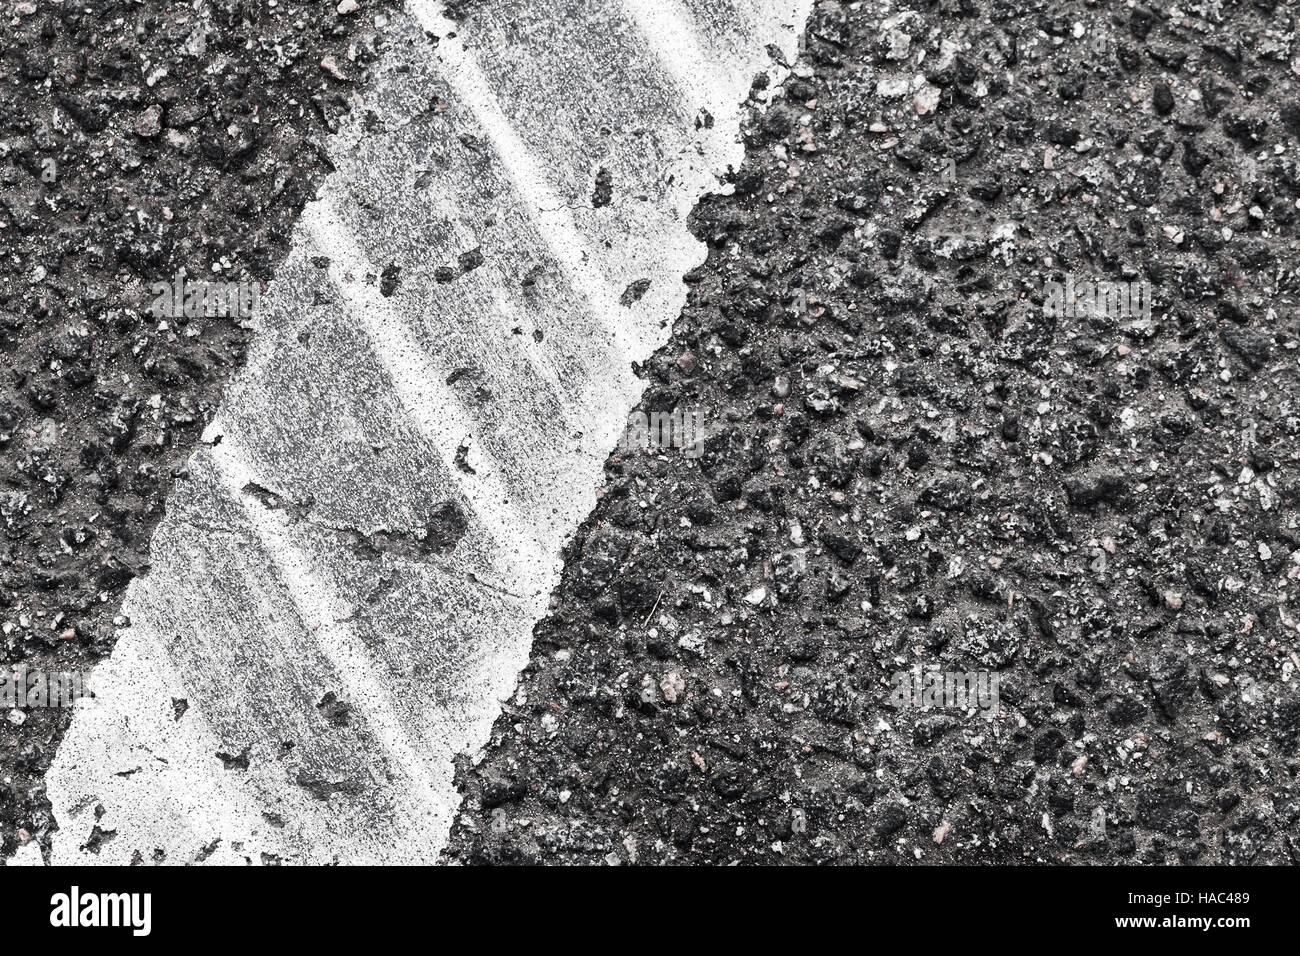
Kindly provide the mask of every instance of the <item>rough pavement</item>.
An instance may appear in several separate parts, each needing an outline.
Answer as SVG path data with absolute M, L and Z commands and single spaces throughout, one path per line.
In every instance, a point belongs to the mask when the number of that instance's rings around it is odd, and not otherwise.
M 142 317 L 148 281 L 221 252 L 225 274 L 269 278 L 328 159 L 314 131 L 335 123 L 367 61 L 397 35 L 396 64 L 429 44 L 400 16 L 394 34 L 337 7 L 216 5 L 170 20 L 106 3 L 52 14 L 32 1 L 4 10 L 5 175 L 0 185 L 0 355 L 10 376 L 0 406 L 6 535 L 0 553 L 0 603 L 9 663 L 78 664 L 107 652 L 122 586 L 150 560 L 146 546 L 175 470 L 184 478 L 152 545 L 166 556 L 131 592 L 137 614 L 110 666 L 120 691 L 139 679 L 138 714 L 86 713 L 55 774 L 60 839 L 44 809 L 41 776 L 63 726 L 58 714 L 31 710 L 3 725 L 3 850 L 30 839 L 20 857 L 155 862 L 433 857 L 455 804 L 445 762 L 456 751 L 464 804 L 443 859 L 456 862 L 1296 863 L 1296 532 L 1296 203 L 1300 196 L 1294 5 L 1266 0 L 1147 4 L 947 1 L 894 4 L 821 2 L 777 109 L 745 115 L 747 158 L 730 197 L 708 198 L 691 222 L 710 249 L 668 343 L 623 381 L 649 412 L 699 406 L 716 432 L 702 456 L 615 453 L 530 648 L 526 627 L 548 587 L 533 561 L 585 508 L 547 515 L 504 417 L 491 417 L 501 389 L 536 382 L 527 403 L 582 394 L 581 377 L 498 348 L 480 318 L 511 314 L 466 297 L 461 324 L 434 330 L 391 320 L 430 274 L 454 295 L 499 265 L 490 241 L 521 225 L 509 212 L 413 250 L 455 214 L 431 202 L 428 221 L 394 235 L 374 221 L 403 191 L 329 197 L 300 223 L 298 253 L 267 300 L 260 346 L 188 471 L 183 464 L 251 330 L 216 321 L 183 336 Z M 510 135 L 528 126 L 485 114 L 471 74 L 441 102 L 471 133 L 437 148 L 485 153 L 471 180 L 532 205 L 561 237 L 566 216 L 630 204 L 625 181 L 587 147 L 593 124 L 624 163 L 647 162 L 644 130 L 601 120 L 600 84 L 581 68 L 564 76 L 565 99 L 532 77 L 502 106 L 545 117 L 562 103 L 552 142 Z M 683 5 L 626 1 L 621 18 L 687 102 L 717 93 L 717 56 L 674 26 Z M 569 241 L 545 244 L 558 269 L 523 274 L 538 320 L 507 325 L 547 349 L 602 286 Z M 583 16 L 541 23 L 468 0 L 451 5 L 481 66 L 527 75 L 528 57 L 493 56 L 533 42 L 560 50 Z M 919 668 L 1000 673 L 998 716 L 891 706 L 890 675 Z M 425 115 L 411 105 L 360 113 L 335 144 L 358 144 L 352 180 L 379 184 Z M 1151 315 L 1060 314 L 1050 290 L 1068 280 L 1148 283 Z M 746 4 L 692 2 L 702 38 L 754 26 Z M 591 488 L 614 432 L 571 437 Z M 609 292 L 632 313 L 669 285 L 639 275 Z M 425 163 L 425 186 L 465 202 L 471 177 Z M 481 652 L 486 620 L 513 622 L 504 658 Z M 128 743 L 137 732 L 184 759 L 167 771 Z M 78 185 L 42 181 L 50 146 Z M 64 34 L 103 33 L 80 66 Z M 52 319 L 85 312 L 88 334 L 66 336 Z M 574 403 L 611 423 L 599 388 Z M 214 36 L 215 79 L 190 41 Z M 428 468 L 403 467 L 402 451 L 423 442 Z M 427 57 L 410 60 L 417 83 L 437 87 Z M 579 322 L 574 355 L 604 340 Z M 573 474 L 541 454 L 543 481 Z M 255 413 L 278 397 L 288 421 Z M 465 642 L 429 645 L 435 629 Z
M 322 144 L 351 104 L 354 89 L 383 45 L 386 3 L 367 2 L 364 8 L 286 0 L 271 6 L 234 0 L 186 5 L 95 0 L 73 4 L 6 0 L 0 7 L 0 539 L 0 635 L 6 668 L 27 667 L 32 672 L 85 671 L 110 651 L 125 585 L 149 565 L 149 542 L 177 475 L 218 403 L 222 386 L 242 361 L 252 329 L 237 317 L 158 319 L 150 314 L 151 285 L 186 268 L 192 278 L 266 281 L 287 252 L 294 223 L 330 166 Z M 43 777 L 71 714 L 63 708 L 28 708 L 0 719 L 0 857 L 52 829 Z
M 818 3 L 809 23 L 806 51 L 776 106 L 746 123 L 747 158 L 733 197 L 707 199 L 692 224 L 711 249 L 669 344 L 647 365 L 645 407 L 701 406 L 717 431 L 702 457 L 644 454 L 611 457 L 600 502 L 568 550 L 563 582 L 486 751 L 460 766 L 465 800 L 446 858 L 471 863 L 1298 863 L 1297 535 L 1297 216 L 1300 59 L 1294 5 L 1270 1 L 1145 4 L 944 0 L 934 3 Z M 999 716 L 890 706 L 890 675 L 915 668 L 1001 673 Z M 1049 284 L 1077 281 L 1150 283 L 1152 315 L 1053 314 Z
M 593 505 L 601 468 L 644 384 L 633 370 L 662 344 L 686 297 L 681 277 L 705 255 L 684 224 L 690 209 L 741 157 L 738 106 L 758 73 L 772 87 L 807 11 L 786 2 L 492 4 L 452 22 L 435 5 L 415 2 L 393 17 L 363 102 L 327 148 L 336 170 L 299 221 L 293 248 L 263 296 L 252 352 L 174 490 L 151 545 L 151 572 L 131 584 L 114 653 L 94 674 L 95 702 L 78 709 L 46 781 L 55 820 L 50 862 L 418 862 L 436 859 L 454 814 L 453 757 L 480 746 L 527 657 L 533 627 L 559 577 L 561 547 Z

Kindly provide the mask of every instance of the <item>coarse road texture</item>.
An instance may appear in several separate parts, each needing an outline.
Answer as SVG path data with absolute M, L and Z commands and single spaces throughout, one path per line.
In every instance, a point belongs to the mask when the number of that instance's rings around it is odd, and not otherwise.
M 391 32 L 347 16 L 251 14 L 261 35 L 251 46 L 236 3 L 157 26 L 146 5 L 105 48 L 141 47 L 142 77 L 98 51 L 71 70 L 54 21 L 23 2 L 10 22 L 19 41 L 0 54 L 8 94 L 0 348 L 13 376 L 0 396 L 6 549 L 0 553 L 0 604 L 10 662 L 95 656 L 113 644 L 100 619 L 134 569 L 190 432 L 245 341 L 232 323 L 189 324 L 181 336 L 130 320 L 142 282 L 198 258 L 264 276 L 284 245 L 318 156 L 310 126 L 330 124 L 362 67 L 387 41 L 396 52 L 333 151 L 338 162 L 361 140 L 355 184 L 381 177 L 391 159 L 367 139 L 449 118 L 396 196 L 340 202 L 338 183 L 303 221 L 284 280 L 260 323 L 250 381 L 240 381 L 153 543 L 178 556 L 133 588 L 139 624 L 123 631 L 123 649 L 176 683 L 162 710 L 81 737 L 82 768 L 98 768 L 86 787 L 61 757 L 55 858 L 186 862 L 324 858 L 409 853 L 401 831 L 441 833 L 456 801 L 420 733 L 460 734 L 457 783 L 465 799 L 441 859 L 464 862 L 1300 863 L 1295 582 L 1299 578 L 1296 203 L 1300 200 L 1295 5 L 1269 0 L 1144 3 L 818 0 L 806 36 L 806 52 L 771 111 L 758 109 L 769 88 L 757 83 L 740 117 L 748 152 L 731 197 L 709 197 L 690 226 L 710 247 L 669 341 L 638 368 L 647 411 L 699 406 L 715 432 L 703 457 L 615 453 L 528 652 L 528 581 L 545 577 L 539 548 L 494 540 L 506 496 L 524 521 L 545 513 L 535 488 L 516 495 L 516 443 L 482 428 L 502 388 L 482 316 L 508 315 L 470 297 L 449 351 L 420 353 L 421 327 L 391 322 L 432 279 L 451 295 L 519 255 L 479 237 L 531 216 L 533 241 L 546 247 L 500 286 L 540 304 L 508 329 L 547 350 L 600 296 L 601 248 L 580 259 L 591 210 L 627 217 L 637 190 L 689 209 L 691 191 L 648 190 L 584 143 L 603 129 L 614 161 L 637 166 L 652 140 L 616 118 L 648 94 L 601 96 L 600 79 L 577 53 L 557 86 L 527 79 L 528 56 L 492 67 L 493 51 L 538 40 L 523 13 L 475 1 L 453 5 L 481 73 L 515 93 L 486 115 L 447 26 L 435 52 L 404 17 Z M 624 3 L 641 54 L 673 76 L 685 118 L 717 94 L 713 49 L 739 28 L 754 44 L 737 54 L 768 67 L 750 6 Z M 508 182 L 500 218 L 429 243 L 432 261 L 372 219 L 399 197 L 467 199 L 457 142 Z M 19 854 L 24 863 L 51 849 L 41 778 L 59 716 L 31 709 L 1 730 L 6 852 L 23 824 L 37 836 Z M 900 669 L 999 670 L 998 717 L 890 706 L 888 681 Z M 1050 315 L 1044 286 L 1065 279 L 1149 282 L 1156 308 L 1145 316 Z M 456 634 L 493 614 L 514 615 L 513 659 L 495 671 L 481 643 L 443 654 L 416 615 L 456 614 Z M 626 334 L 651 350 L 648 305 L 676 276 L 615 274 L 603 294 L 628 299 Z M 402 440 L 360 436 L 361 453 L 316 448 L 430 407 L 431 388 L 460 397 L 461 417 L 408 415 Z M 133 780 L 163 777 L 152 754 L 129 750 L 128 733 L 183 759 L 132 816 Z M 316 401 L 325 380 L 381 378 L 387 400 Z M 188 65 L 200 34 L 214 47 L 211 83 L 196 97 Z M 438 478 L 400 473 L 399 450 L 421 440 Z M 247 838 L 188 832 L 200 802 Z M 599 458 L 601 425 L 573 429 L 574 462 Z M 525 446 L 544 480 L 566 471 L 546 442 Z M 320 499 L 312 488 L 330 467 L 329 481 L 352 482 L 354 500 Z M 249 578 L 215 536 L 266 555 Z M 68 183 L 40 185 L 41 155 L 57 148 Z M 374 517 L 403 488 L 426 495 L 396 519 Z M 434 87 L 433 119 L 388 104 Z M 445 718 L 465 698 L 483 721 L 471 732 Z M 295 713 L 279 667 L 313 690 Z M 288 419 L 250 421 L 246 408 L 281 401 Z M 351 812 L 318 858 L 319 821 Z M 277 741 L 237 727 L 298 724 Z M 581 33 L 587 8 L 566 5 L 565 29 Z M 616 349 L 604 329 L 573 354 Z M 618 29 L 605 31 L 595 56 L 615 54 Z M 186 601 L 196 582 L 220 607 Z M 177 663 L 208 675 L 193 691 Z
M 615 456 L 601 501 L 573 544 L 554 609 L 538 628 L 530 665 L 482 760 L 459 775 L 467 796 L 447 856 L 465 862 L 1300 863 L 1300 709 L 1295 600 L 1300 578 L 1297 223 L 1300 60 L 1294 5 L 1264 0 L 1176 4 L 942 0 L 896 4 L 819 2 L 809 20 L 805 53 L 777 104 L 747 130 L 747 157 L 733 197 L 706 199 L 692 222 L 711 247 L 670 344 L 648 364 L 647 407 L 703 406 L 715 434 L 698 460 L 672 454 Z M 890 705 L 890 675 L 914 669 L 1001 671 L 999 718 Z M 1051 315 L 1045 284 L 1076 280 L 1149 282 L 1156 301 L 1151 315 Z
M 130 585 L 122 611 L 130 623 L 91 681 L 98 699 L 77 710 L 46 780 L 55 821 L 50 862 L 422 862 L 438 858 L 459 799 L 452 782 L 454 756 L 480 747 L 528 656 L 532 632 L 561 573 L 560 550 L 592 508 L 603 465 L 644 385 L 634 369 L 664 343 L 686 297 L 681 277 L 703 259 L 704 247 L 686 231 L 686 214 L 741 158 L 739 115 L 756 77 L 792 58 L 807 8 L 796 0 L 623 1 L 477 4 L 461 27 L 433 3 L 413 2 L 387 26 L 388 52 L 375 68 L 363 102 L 327 148 L 338 169 L 300 219 L 292 250 L 265 294 L 248 366 L 235 378 L 152 539 L 150 572 Z
M 219 403 L 221 390 L 245 357 L 252 326 L 241 317 L 153 316 L 151 286 L 185 268 L 191 278 L 266 282 L 288 251 L 294 224 L 330 166 L 322 143 L 355 101 L 355 88 L 383 47 L 387 2 L 216 0 L 177 5 L 164 0 L 92 0 L 63 4 L 20 0 L 0 3 L 0 499 L 0 639 L 4 665 L 37 673 L 87 670 L 111 651 L 125 586 L 148 567 L 150 539 L 178 476 Z M 0 856 L 47 838 L 52 822 L 43 778 L 72 713 L 62 706 L 8 710 L 0 724 Z

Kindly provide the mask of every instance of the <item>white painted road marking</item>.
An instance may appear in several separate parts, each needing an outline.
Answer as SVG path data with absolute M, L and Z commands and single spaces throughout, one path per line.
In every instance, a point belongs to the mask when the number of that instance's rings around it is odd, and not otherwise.
M 456 808 L 452 757 L 481 747 L 528 654 L 532 629 L 558 580 L 560 548 L 593 506 L 602 466 L 642 388 L 630 368 L 664 342 L 686 296 L 681 276 L 704 257 L 684 217 L 727 166 L 740 166 L 739 108 L 755 72 L 776 69 L 765 49 L 774 42 L 791 58 L 811 0 L 519 0 L 487 4 L 462 25 L 445 21 L 435 4 L 414 0 L 389 26 L 391 44 L 362 106 L 330 145 L 337 169 L 305 212 L 290 255 L 264 299 L 254 353 L 232 386 L 152 540 L 152 571 L 130 585 L 123 610 L 132 622 L 90 682 L 99 700 L 79 708 L 46 780 L 56 818 L 52 862 L 429 862 L 437 859 Z M 426 548 L 416 532 L 448 517 L 456 547 Z M 612 178 L 612 203 L 593 206 L 592 187 L 601 168 Z M 641 300 L 622 306 L 622 290 L 648 278 Z M 390 297 L 378 291 L 381 270 L 400 277 Z

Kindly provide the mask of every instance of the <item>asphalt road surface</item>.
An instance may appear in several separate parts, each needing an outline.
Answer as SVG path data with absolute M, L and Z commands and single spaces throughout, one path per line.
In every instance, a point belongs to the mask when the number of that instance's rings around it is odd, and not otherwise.
M 945 0 L 905 4 L 816 0 L 573 0 L 384 4 L 9 6 L 0 61 L 0 518 L 0 623 L 10 668 L 82 674 L 94 695 L 72 707 L 13 705 L 0 725 L 2 850 L 12 863 L 1294 863 L 1298 860 L 1297 454 L 1299 56 L 1294 6 L 1267 0 L 1148 5 Z M 162 312 L 179 271 L 245 291 L 227 316 Z

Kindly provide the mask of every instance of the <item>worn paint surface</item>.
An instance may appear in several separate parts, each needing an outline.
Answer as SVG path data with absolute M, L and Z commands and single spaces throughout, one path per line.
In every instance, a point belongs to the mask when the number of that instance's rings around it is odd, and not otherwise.
M 663 342 L 685 296 L 680 277 L 704 258 L 684 219 L 721 170 L 739 165 L 738 108 L 756 72 L 775 69 L 768 44 L 792 54 L 808 0 L 555 0 L 490 4 L 461 24 L 444 19 L 436 4 L 416 2 L 389 28 L 396 39 L 361 107 L 330 146 L 338 170 L 302 218 L 293 252 L 263 301 L 257 347 L 223 403 L 153 539 L 152 571 L 132 584 L 123 611 L 131 623 L 91 682 L 99 699 L 79 709 L 47 780 L 57 821 L 51 862 L 426 862 L 437 859 L 458 800 L 451 782 L 453 756 L 480 747 L 528 654 L 531 632 L 558 578 L 560 548 L 593 504 L 602 465 L 642 387 L 631 368 Z

